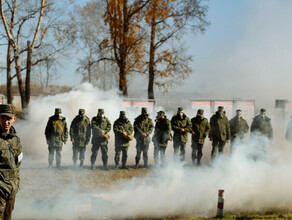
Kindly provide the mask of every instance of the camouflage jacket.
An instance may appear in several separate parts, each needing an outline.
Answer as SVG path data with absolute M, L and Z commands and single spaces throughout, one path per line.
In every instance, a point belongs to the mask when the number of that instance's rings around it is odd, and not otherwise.
M 22 148 L 19 137 L 17 137 L 15 129 L 11 126 L 9 133 L 3 133 L 0 128 L 0 150 L 1 154 L 0 159 L 0 189 L 3 193 L 4 199 L 8 199 L 15 196 L 19 188 L 20 176 L 19 172 L 19 168 L 21 164 L 22 158 Z
M 111 128 L 111 124 L 108 118 L 104 117 L 104 118 L 98 116 L 94 116 L 91 121 L 92 135 L 92 144 L 108 145 L 108 139 L 102 135 L 101 136 L 101 132 L 104 131 L 105 134 L 108 134 L 110 132 Z
M 154 145 L 159 145 L 163 147 L 167 147 L 167 144 L 168 142 L 171 138 L 171 124 L 169 120 L 165 117 L 164 119 L 158 119 L 154 122 L 156 122 L 154 132 L 154 136 L 153 134 L 152 140 L 154 143 Z
M 153 124 L 152 119 L 147 116 L 148 117 L 144 117 L 143 115 L 141 115 L 137 117 L 134 122 L 134 132 L 135 130 L 134 136 L 137 142 L 137 143 L 148 144 L 150 143 L 150 137 L 149 137 L 153 130 Z M 143 133 L 146 133 L 147 135 L 147 137 L 143 137 Z
M 271 123 L 271 119 L 267 117 L 264 118 L 260 115 L 259 115 L 254 118 L 252 123 L 251 126 L 251 133 L 259 132 L 261 134 L 271 139 L 273 138 L 273 131 Z
M 192 130 L 195 134 L 192 135 L 192 141 L 193 141 L 200 144 L 204 144 L 205 139 L 208 135 L 210 131 L 210 125 L 208 121 L 209 120 L 205 118 L 201 119 L 202 118 L 197 116 L 191 119 L 192 126 Z
M 88 143 L 90 139 L 91 135 L 91 132 L 90 121 L 88 117 L 84 115 L 83 117 L 80 117 L 78 114 L 73 120 L 71 123 L 70 128 L 70 137 L 71 141 L 75 140 L 74 141 L 73 145 L 77 147 L 85 147 Z
M 230 130 L 228 118 L 225 116 L 222 118 L 220 117 L 218 112 L 216 112 L 210 119 L 210 125 L 211 129 L 209 134 L 209 138 L 211 138 L 215 140 L 219 140 L 223 141 L 230 140 Z
M 181 119 L 180 115 L 176 115 L 172 117 L 171 122 L 172 129 L 174 132 L 174 136 L 173 138 L 174 142 L 185 142 L 185 144 L 188 140 L 188 132 L 189 134 L 192 130 L 192 125 L 190 119 L 184 114 L 182 118 Z M 183 128 L 186 130 L 183 132 L 181 132 L 180 129 Z
M 133 131 L 133 128 L 129 120 L 127 119 L 124 120 L 120 118 L 119 118 L 114 122 L 113 129 L 113 130 L 115 134 L 115 146 L 129 147 L 129 139 L 123 136 L 123 132 L 127 132 L 128 135 L 132 135 Z
M 229 123 L 231 135 L 231 139 L 238 138 L 242 139 L 244 138 L 244 134 L 248 132 L 249 128 L 249 127 L 245 119 L 241 118 L 240 119 L 236 116 L 230 120 Z
M 47 141 L 50 147 L 51 146 L 62 147 L 63 143 L 67 142 L 68 138 L 68 130 L 66 120 L 66 118 L 61 116 L 59 117 L 54 115 L 50 117 L 47 123 L 45 130 L 45 134 Z

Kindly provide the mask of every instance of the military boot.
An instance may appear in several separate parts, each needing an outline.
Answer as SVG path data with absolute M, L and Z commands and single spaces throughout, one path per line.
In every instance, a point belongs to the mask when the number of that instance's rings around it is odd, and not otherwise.
M 136 163 L 135 168 L 139 168 L 139 160 L 136 159 Z
M 121 169 L 128 169 L 128 168 L 125 163 L 123 163 Z
M 91 163 L 91 170 L 95 170 L 95 164 L 93 163 Z
M 80 169 L 83 169 L 83 163 L 85 162 L 81 161 L 80 162 L 80 167 L 79 165 Z
M 201 164 L 200 160 L 202 159 L 197 159 L 197 166 L 200 166 Z
M 103 170 L 109 170 L 107 166 L 107 163 L 104 163 L 103 166 Z

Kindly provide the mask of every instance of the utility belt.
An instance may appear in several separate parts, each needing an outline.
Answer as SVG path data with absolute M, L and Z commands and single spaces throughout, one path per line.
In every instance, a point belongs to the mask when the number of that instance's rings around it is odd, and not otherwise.
M 19 178 L 19 174 L 18 170 L 12 169 L 0 169 L 0 175 L 4 177 L 4 179 L 9 180 L 13 180 L 17 178 Z

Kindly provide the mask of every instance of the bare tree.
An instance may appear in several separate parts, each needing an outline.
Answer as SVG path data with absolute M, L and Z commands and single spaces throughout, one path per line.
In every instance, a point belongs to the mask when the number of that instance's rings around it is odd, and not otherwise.
M 101 41 L 109 35 L 108 30 L 105 24 L 103 19 L 103 15 L 105 8 L 105 1 L 92 0 L 88 1 L 84 7 L 77 6 L 74 11 L 75 11 L 73 18 L 75 25 L 71 38 L 72 38 L 75 46 L 78 42 L 78 51 L 82 54 L 82 58 L 78 59 L 78 68 L 76 69 L 77 73 L 82 74 L 82 82 L 88 82 L 104 90 L 105 90 L 111 87 L 108 87 L 116 84 L 109 81 L 116 78 L 116 71 L 107 71 L 113 69 L 112 63 L 102 59 L 104 56 L 111 54 L 106 51 L 101 51 L 100 46 Z M 104 60 L 103 64 L 99 63 Z
M 62 47 L 56 47 L 56 45 L 64 39 L 66 34 L 66 30 L 61 28 L 62 27 L 62 23 L 59 18 L 61 16 L 57 12 L 54 1 L 42 0 L 23 0 L 19 4 L 17 0 L 6 1 L 0 0 L 0 14 L 3 25 L 5 29 L 5 36 L 7 40 L 10 53 L 13 51 L 13 55 L 10 60 L 12 60 L 14 65 L 16 78 L 17 78 L 22 107 L 26 108 L 30 101 L 30 93 L 31 89 L 30 86 L 32 67 L 37 65 L 49 59 L 62 50 Z M 52 45 L 44 40 L 53 37 L 56 39 Z M 23 81 L 22 75 L 22 71 L 26 71 L 25 76 L 25 81 Z M 54 35 L 50 36 L 49 31 L 54 29 Z M 7 81 L 15 76 L 7 75 Z M 8 74 L 9 66 L 7 61 L 7 72 Z M 49 48 L 53 50 L 46 50 Z M 7 53 L 8 58 L 9 53 Z

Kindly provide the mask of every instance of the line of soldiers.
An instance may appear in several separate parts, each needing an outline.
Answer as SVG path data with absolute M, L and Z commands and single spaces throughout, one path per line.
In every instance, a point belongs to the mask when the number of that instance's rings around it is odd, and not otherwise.
M 154 127 L 152 119 L 150 118 L 146 108 L 142 108 L 141 115 L 135 118 L 133 126 L 127 117 L 125 111 L 120 111 L 120 115 L 113 125 L 113 129 L 115 136 L 115 167 L 118 169 L 121 155 L 122 169 L 127 169 L 126 165 L 128 154 L 128 149 L 131 140 L 136 139 L 136 153 L 135 162 L 138 169 L 142 153 L 143 155 L 144 167 L 148 168 L 148 151 L 151 141 L 150 136 L 154 130 L 152 140 L 154 144 L 154 164 L 163 166 L 165 161 L 165 151 L 169 141 L 173 139 L 174 154 L 173 156 L 175 161 L 185 161 L 185 150 L 188 139 L 188 133 L 192 133 L 192 158 L 193 164 L 200 165 L 203 154 L 202 150 L 207 135 L 212 143 L 211 159 L 213 160 L 217 155 L 217 151 L 222 154 L 225 144 L 231 141 L 231 151 L 235 142 L 243 142 L 244 136 L 248 131 L 249 127 L 245 119 L 243 119 L 241 110 L 236 110 L 236 116 L 229 121 L 225 114 L 224 108 L 220 105 L 217 111 L 210 119 L 210 124 L 204 116 L 204 109 L 199 109 L 196 116 L 190 120 L 185 114 L 183 108 L 178 108 L 177 114 L 173 116 L 171 120 L 167 118 L 164 111 L 159 111 L 157 114 Z M 105 115 L 103 109 L 98 109 L 98 114 L 90 120 L 85 114 L 85 109 L 79 109 L 78 115 L 73 120 L 70 126 L 69 134 L 73 147 L 73 165 L 75 168 L 79 154 L 80 166 L 83 169 L 85 149 L 90 140 L 92 133 L 92 153 L 90 158 L 91 164 L 91 169 L 95 169 L 95 164 L 99 148 L 101 151 L 104 170 L 108 170 L 108 145 L 109 133 L 111 130 L 111 124 L 109 120 Z M 54 158 L 54 152 L 56 152 L 56 165 L 60 168 L 61 162 L 61 152 L 63 143 L 66 144 L 68 137 L 68 130 L 65 117 L 61 116 L 61 109 L 56 107 L 54 115 L 49 118 L 45 131 L 49 152 L 49 166 L 52 166 Z M 261 113 L 252 120 L 251 133 L 259 133 L 271 139 L 273 135 L 273 130 L 265 109 L 261 109 Z M 134 131 L 134 137 L 131 135 Z M 170 132 L 173 131 L 173 136 Z

